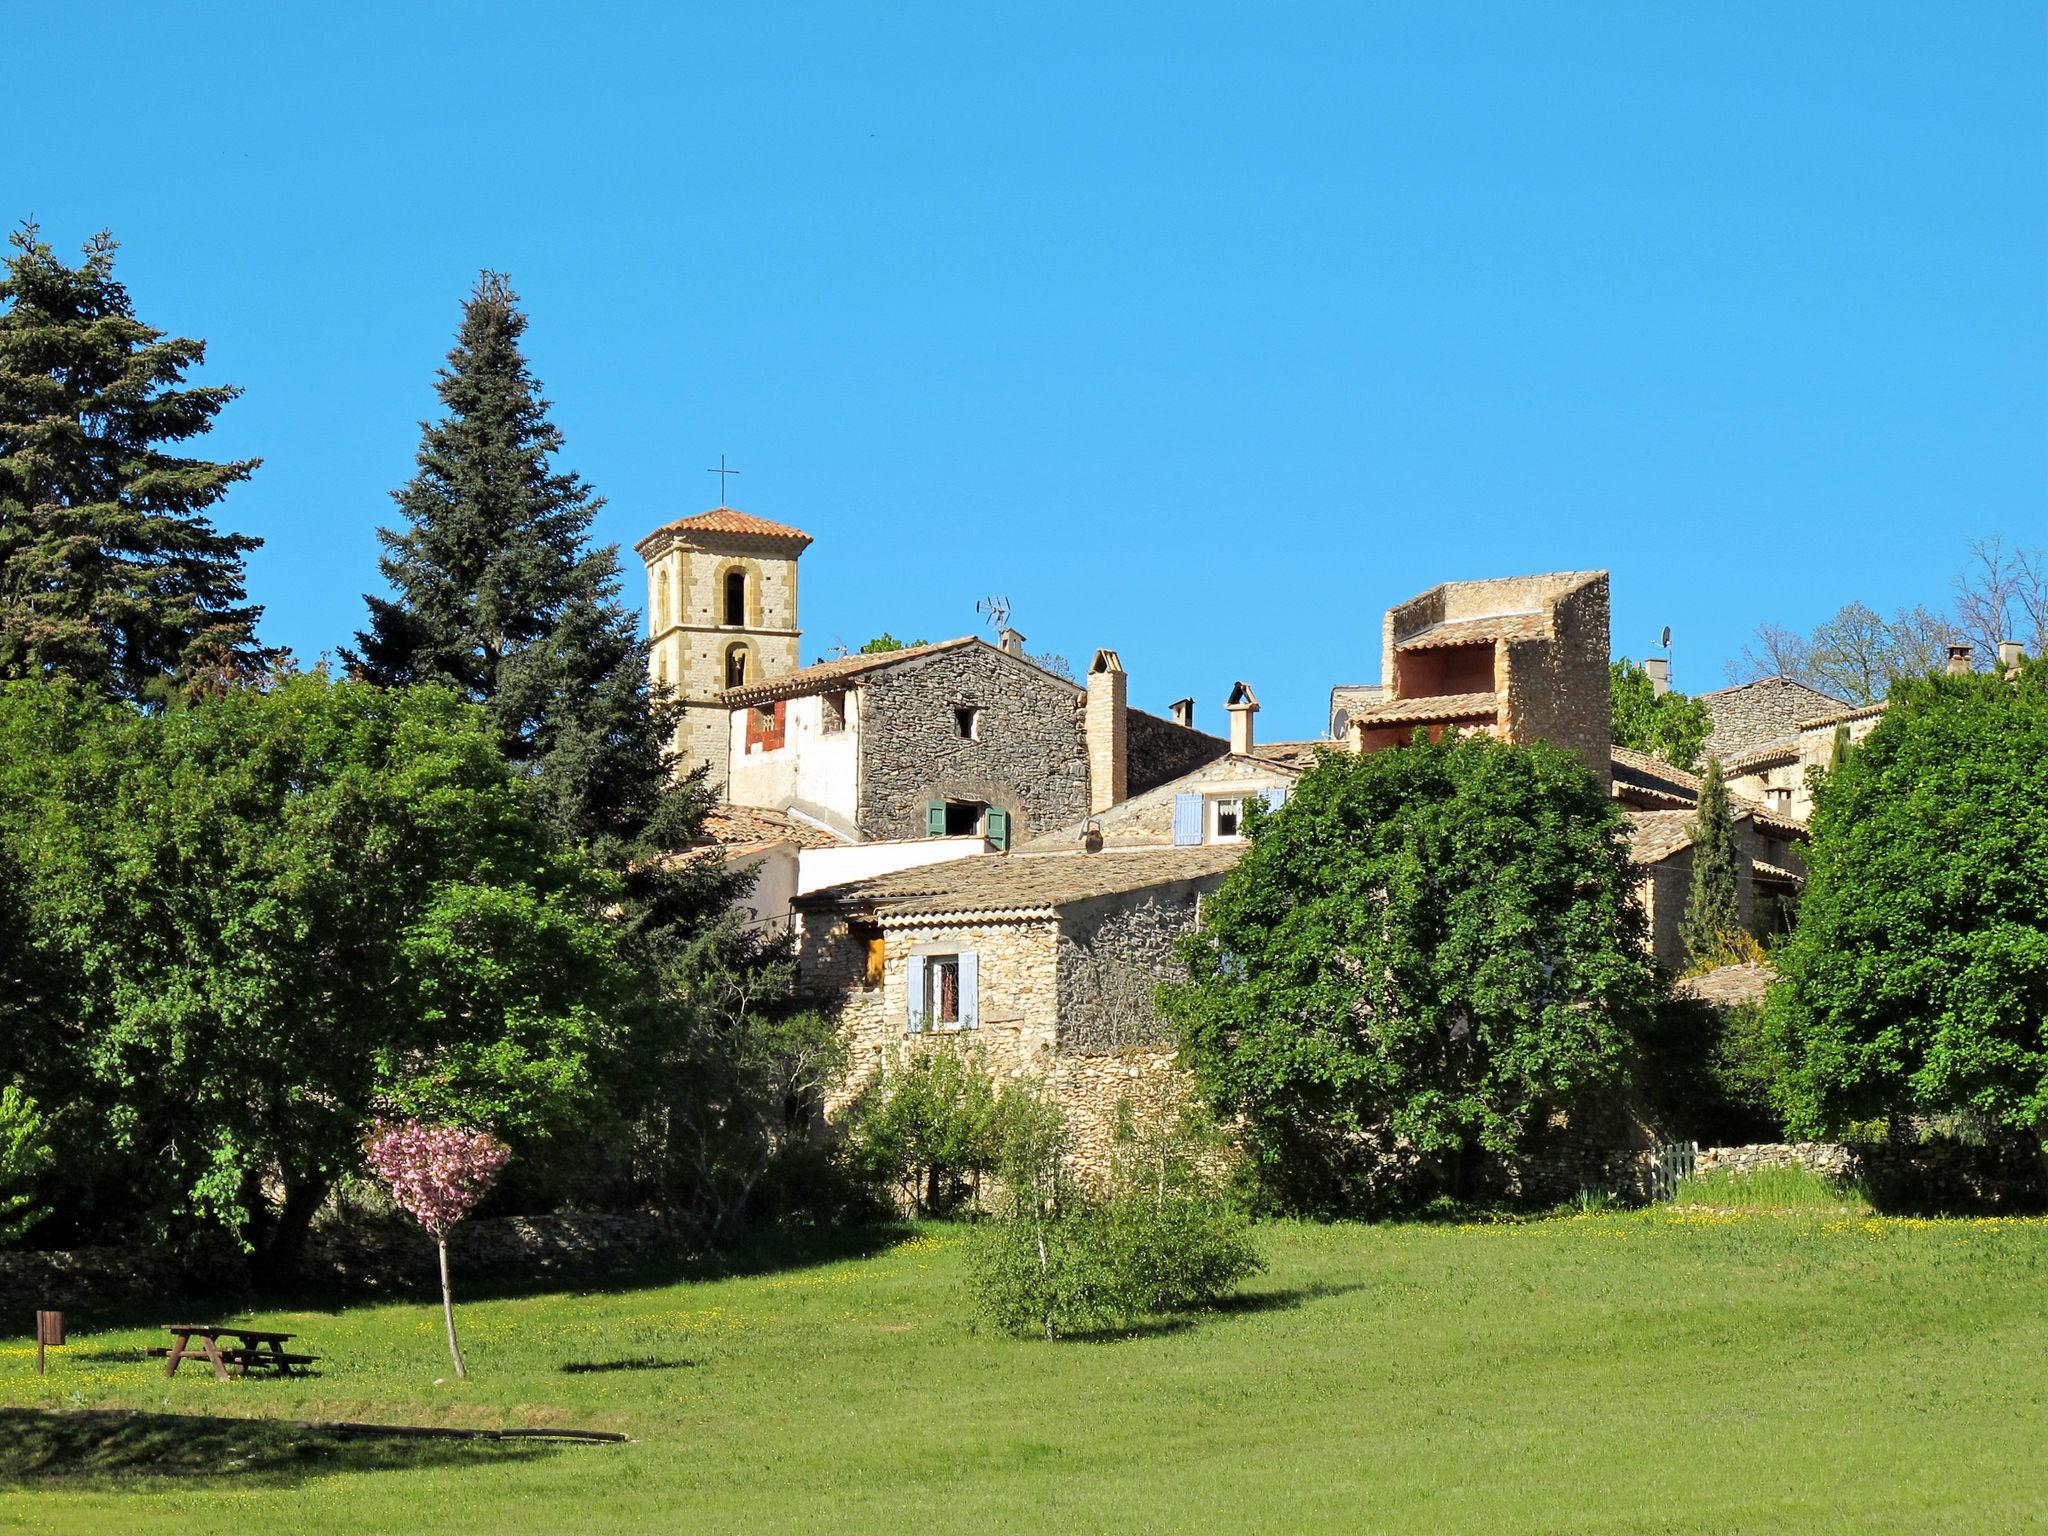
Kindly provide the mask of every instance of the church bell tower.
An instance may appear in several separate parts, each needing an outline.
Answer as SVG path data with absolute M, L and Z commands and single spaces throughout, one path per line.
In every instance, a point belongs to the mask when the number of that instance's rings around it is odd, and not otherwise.
M 648 574 L 649 665 L 653 683 L 670 688 L 684 708 L 676 742 L 679 773 L 706 766 L 711 785 L 722 790 L 727 774 L 730 710 L 716 697 L 727 689 L 760 682 L 794 671 L 798 667 L 797 561 L 812 539 L 806 533 L 724 506 L 664 525 L 635 545 Z

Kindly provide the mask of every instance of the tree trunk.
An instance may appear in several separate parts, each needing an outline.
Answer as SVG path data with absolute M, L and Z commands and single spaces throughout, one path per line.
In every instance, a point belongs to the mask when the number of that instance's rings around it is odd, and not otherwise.
M 468 1375 L 458 1340 L 453 1309 L 447 1244 L 446 1237 L 437 1237 L 445 1324 L 448 1342 L 457 1378 L 466 1380 Z
M 288 1285 L 301 1279 L 311 1224 L 333 1187 L 330 1179 L 323 1175 L 311 1175 L 299 1180 L 287 1180 L 283 1203 L 262 1234 L 251 1266 L 259 1282 L 268 1285 Z

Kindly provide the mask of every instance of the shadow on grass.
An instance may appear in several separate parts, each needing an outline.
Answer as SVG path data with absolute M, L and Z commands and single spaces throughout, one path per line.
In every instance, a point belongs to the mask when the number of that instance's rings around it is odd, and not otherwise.
M 458 1254 L 457 1295 L 460 1302 L 524 1298 L 555 1293 L 608 1294 L 687 1283 L 758 1276 L 872 1257 L 914 1235 L 915 1228 L 901 1222 L 842 1227 L 819 1226 L 765 1229 L 723 1252 L 684 1252 L 627 1263 L 598 1260 L 588 1264 L 547 1264 L 524 1273 L 485 1269 L 462 1271 Z M 371 1288 L 348 1287 L 314 1281 L 299 1287 L 195 1291 L 174 1302 L 154 1301 L 77 1306 L 66 1310 L 79 1332 L 156 1329 L 175 1313 L 208 1313 L 213 1318 L 251 1318 L 277 1312 L 318 1312 L 384 1301 L 439 1302 L 438 1278 L 432 1272 L 430 1243 L 422 1236 L 422 1269 L 418 1275 Z M 108 1360 L 129 1357 L 108 1351 Z
M 697 1362 L 685 1359 L 668 1359 L 653 1357 L 633 1358 L 603 1361 L 569 1362 L 559 1368 L 564 1374 L 581 1374 L 672 1370 L 694 1368 Z
M 1309 1303 L 1342 1295 L 1364 1288 L 1358 1283 L 1318 1284 L 1275 1291 L 1242 1293 L 1228 1296 L 1199 1312 L 1168 1315 L 1112 1328 L 1085 1331 L 1063 1336 L 1063 1342 L 1096 1343 L 1174 1335 L 1226 1318 L 1296 1310 Z
M 526 1461 L 560 1453 L 552 1445 L 335 1432 L 257 1419 L 104 1411 L 62 1412 L 0 1408 L 0 1486 L 119 1490 L 168 1481 L 191 1487 L 294 1486 L 311 1477 L 505 1461 Z

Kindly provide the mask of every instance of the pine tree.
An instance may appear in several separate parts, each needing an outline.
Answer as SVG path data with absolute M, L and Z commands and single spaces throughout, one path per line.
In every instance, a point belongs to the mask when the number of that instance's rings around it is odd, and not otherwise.
M 603 501 L 583 479 L 554 465 L 564 441 L 520 348 L 528 322 L 504 274 L 485 272 L 465 305 L 457 341 L 436 385 L 446 415 L 423 426 L 415 477 L 393 495 L 407 526 L 379 531 L 385 550 L 379 565 L 395 596 L 367 596 L 372 621 L 348 659 L 364 678 L 388 686 L 441 681 L 487 709 L 510 760 L 534 776 L 543 815 L 558 833 L 621 865 L 650 842 L 669 847 L 690 836 L 707 800 L 699 784 L 669 789 L 673 709 L 651 693 L 636 618 L 622 606 L 618 549 L 588 545 L 589 529 Z
M 9 236 L 13 250 L 0 281 L 0 462 L 0 677 L 71 676 L 131 699 L 157 696 L 170 678 L 204 672 L 261 670 L 274 658 L 254 638 L 261 609 L 246 602 L 243 559 L 261 541 L 216 530 L 205 514 L 234 484 L 249 477 L 260 460 L 221 463 L 174 455 L 166 446 L 198 437 L 239 390 L 228 386 L 176 387 L 205 359 L 204 341 L 171 337 L 136 320 L 128 292 L 114 275 L 115 240 L 104 231 L 87 242 L 77 268 L 60 261 L 32 223 Z
M 1692 845 L 1691 880 L 1686 907 L 1679 923 L 1679 934 L 1693 969 L 1704 969 L 1724 962 L 1739 950 L 1743 930 L 1739 910 L 1735 837 L 1729 801 L 1718 758 L 1709 756 L 1699 798 Z

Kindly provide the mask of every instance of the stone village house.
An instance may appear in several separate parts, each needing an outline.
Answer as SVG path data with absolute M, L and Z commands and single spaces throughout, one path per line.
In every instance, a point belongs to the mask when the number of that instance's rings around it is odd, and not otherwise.
M 855 1067 L 828 1113 L 893 1053 L 940 1039 L 972 1040 L 997 1069 L 1040 1077 L 1069 1114 L 1084 1167 L 1102 1167 L 1119 1103 L 1141 1080 L 1175 1077 L 1151 990 L 1171 966 L 1171 947 L 1241 852 L 1245 804 L 1254 796 L 1277 806 L 1320 751 L 1370 752 L 1401 747 L 1417 730 L 1479 732 L 1512 742 L 1548 740 L 1574 749 L 1629 813 L 1659 956 L 1673 960 L 1699 780 L 1610 745 L 1608 576 L 1581 572 L 1441 584 L 1387 611 L 1381 629 L 1381 683 L 1333 688 L 1328 741 L 1258 744 L 1256 695 L 1241 681 L 1229 691 L 1227 739 L 1196 731 L 1190 699 L 1159 717 L 1128 706 L 1128 679 L 1114 650 L 1097 651 L 1080 685 L 1029 662 L 1015 631 L 797 665 L 796 566 L 809 536 L 725 507 L 667 525 L 638 546 L 650 569 L 651 668 L 685 704 L 677 750 L 724 788 L 713 832 L 731 856 L 760 865 L 755 914 L 796 933 L 802 988 L 841 1017 Z M 1737 804 L 1745 915 L 1796 892 L 1798 822 L 1745 801 Z

